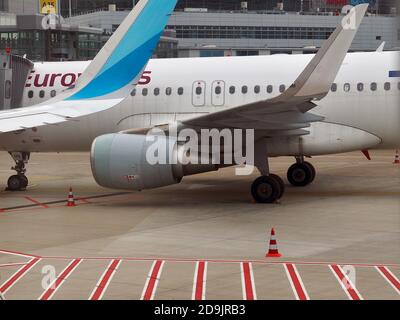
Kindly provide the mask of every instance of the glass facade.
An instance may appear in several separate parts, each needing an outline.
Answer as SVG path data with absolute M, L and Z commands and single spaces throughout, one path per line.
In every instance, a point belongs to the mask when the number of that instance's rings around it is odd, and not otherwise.
M 334 30 L 334 28 L 314 27 L 278 27 L 268 26 L 264 27 L 238 26 L 201 26 L 195 25 L 189 26 L 175 25 L 168 27 L 176 30 L 177 38 L 213 39 L 327 39 Z
M 51 30 L 52 31 L 36 30 L 28 30 L 12 32 L 0 31 L 0 50 L 7 48 L 12 48 L 13 54 L 22 56 L 27 54 L 27 58 L 33 61 L 49 61 L 72 60 L 86 60 L 93 59 L 102 46 L 101 36 L 96 34 L 92 34 Z

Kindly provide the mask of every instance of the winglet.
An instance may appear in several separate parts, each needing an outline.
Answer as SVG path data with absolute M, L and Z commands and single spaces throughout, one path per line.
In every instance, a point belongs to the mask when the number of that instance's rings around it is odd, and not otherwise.
M 148 61 L 151 57 L 154 49 L 157 45 L 172 12 L 176 4 L 177 0 L 140 0 L 131 12 L 104 46 L 79 79 L 75 87 L 65 100 L 110 99 L 128 96 L 139 79 Z
M 352 8 L 348 14 L 344 17 L 339 25 L 329 38 L 324 43 L 318 52 L 290 88 L 285 93 L 281 95 L 281 98 L 300 97 L 306 97 L 323 98 L 329 91 L 331 86 L 334 81 L 348 51 L 350 47 L 368 8 L 368 4 L 362 4 Z

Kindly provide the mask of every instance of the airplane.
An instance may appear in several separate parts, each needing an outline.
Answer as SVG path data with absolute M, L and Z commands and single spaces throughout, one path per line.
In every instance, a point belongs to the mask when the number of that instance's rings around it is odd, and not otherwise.
M 24 103 L 28 105 L 54 95 L 51 100 L 26 108 L 0 112 L 0 150 L 8 151 L 15 160 L 17 174 L 9 178 L 8 190 L 22 190 L 29 184 L 24 173 L 31 152 L 54 152 L 91 151 L 92 172 L 97 183 L 104 187 L 134 191 L 161 187 L 179 183 L 184 176 L 217 170 L 225 165 L 198 165 L 168 164 L 150 165 L 143 159 L 146 148 L 146 133 L 153 128 L 164 128 L 168 124 L 174 124 L 178 129 L 191 128 L 198 130 L 204 128 L 255 129 L 255 166 L 261 174 L 251 185 L 251 195 L 258 203 L 273 203 L 282 198 L 286 188 L 283 180 L 270 172 L 268 157 L 293 156 L 296 162 L 288 169 L 287 179 L 293 186 L 304 187 L 315 181 L 316 172 L 311 163 L 304 160 L 308 157 L 362 150 L 368 157 L 368 149 L 400 148 L 400 52 L 347 53 L 369 5 L 359 5 L 353 8 L 315 55 L 275 55 L 271 56 L 165 59 L 150 60 L 145 69 L 138 69 L 125 62 L 115 78 L 106 74 L 99 88 L 96 84 L 96 75 L 110 50 L 102 50 L 93 62 L 37 63 L 26 87 Z M 118 77 L 129 73 L 129 84 L 120 91 Z M 124 38 L 118 29 L 112 38 L 117 51 L 117 38 Z

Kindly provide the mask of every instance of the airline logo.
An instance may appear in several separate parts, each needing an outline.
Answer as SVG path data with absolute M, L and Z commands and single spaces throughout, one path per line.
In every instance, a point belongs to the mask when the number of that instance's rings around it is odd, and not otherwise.
M 28 88 L 34 87 L 37 88 L 43 88 L 62 87 L 67 88 L 74 84 L 81 75 L 81 73 L 68 73 L 64 74 L 58 73 L 49 74 L 49 73 L 45 74 L 41 74 L 32 72 L 27 81 L 25 87 Z M 141 79 L 139 80 L 138 85 L 146 85 L 150 84 L 152 71 L 145 71 L 142 75 Z

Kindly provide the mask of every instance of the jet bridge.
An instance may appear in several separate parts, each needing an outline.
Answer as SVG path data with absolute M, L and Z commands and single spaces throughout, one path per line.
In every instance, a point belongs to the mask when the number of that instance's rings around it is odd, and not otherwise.
M 23 57 L 9 54 L 0 54 L 0 110 L 4 110 L 22 107 L 23 94 L 27 78 L 33 68 L 33 63 L 29 60 Z

